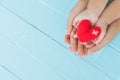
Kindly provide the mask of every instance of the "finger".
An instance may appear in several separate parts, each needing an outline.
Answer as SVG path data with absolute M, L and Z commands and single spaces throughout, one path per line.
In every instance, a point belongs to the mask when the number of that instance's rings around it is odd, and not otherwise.
M 90 42 L 84 43 L 83 44 L 86 48 L 90 48 L 94 46 L 95 45 L 92 41 L 88 41 Z
M 77 30 L 76 32 L 73 36 L 74 38 L 78 38 L 77 34 Z
M 73 20 L 73 24 L 74 28 L 77 28 L 77 26 L 79 22 L 80 21 L 78 16 Z
M 90 54 L 91 54 L 99 50 L 110 42 L 112 41 L 112 39 L 116 36 L 114 35 L 118 35 L 116 34 L 120 31 L 119 26 L 120 28 L 120 20 L 119 20 L 115 22 L 109 27 L 105 37 L 102 41 L 102 42 L 95 46 L 91 48 L 90 49 Z
M 73 38 L 78 38 L 77 35 L 77 28 L 73 28 L 75 29 L 76 29 L 76 30 L 73 35 Z
M 78 45 L 77 41 L 78 42 L 76 38 L 74 38 L 71 36 L 70 35 L 70 39 L 71 51 L 75 53 L 77 50 L 78 46 L 76 45 Z
M 87 45 L 84 47 L 91 48 L 97 44 L 92 43 Z
M 70 36 L 69 35 L 65 35 L 64 38 L 64 42 L 68 44 L 70 44 Z
M 75 28 L 73 28 L 70 35 L 74 38 L 73 35 L 74 37 L 74 35 L 77 31 L 77 29 Z
M 67 33 L 65 34 L 70 34 L 71 31 L 73 26 L 72 23 L 74 18 L 79 14 L 86 9 L 88 1 L 89 0 L 79 0 L 78 2 L 73 9 L 72 9 L 68 19 L 67 28 Z
M 86 46 L 87 45 L 91 43 L 91 41 L 87 42 L 83 42 L 82 44 Z
M 72 22 L 73 22 L 74 17 L 75 17 L 84 10 L 85 10 L 87 6 L 88 0 L 79 0 L 79 1 L 76 5 L 72 10 L 69 16 L 67 24 L 67 29 L 66 34 L 64 40 L 65 38 L 65 42 L 69 44 L 70 43 L 70 39 L 69 41 L 70 37 L 69 37 L 71 32 L 73 28 Z
M 84 56 L 87 56 L 88 54 L 88 47 L 87 49 L 84 45 L 84 49 L 83 53 L 84 51 Z
M 83 51 L 84 48 L 82 44 L 78 41 L 78 56 L 81 57 L 84 55 L 84 49 Z

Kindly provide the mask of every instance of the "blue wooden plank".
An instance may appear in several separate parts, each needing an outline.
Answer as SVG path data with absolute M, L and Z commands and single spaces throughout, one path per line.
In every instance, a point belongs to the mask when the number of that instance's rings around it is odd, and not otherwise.
M 40 3 L 44 3 L 43 4 L 47 6 L 45 7 L 48 7 L 59 15 L 63 15 L 61 16 L 67 17 L 69 13 L 74 6 L 77 2 L 79 0 L 68 1 L 70 0 L 63 0 L 65 1 L 61 0 L 57 1 L 55 0 L 36 0 L 40 2 Z
M 67 64 L 64 64 L 66 60 L 63 57 L 60 64 L 60 61 L 58 61 L 59 58 L 57 57 L 58 59 L 54 59 L 54 56 L 51 53 L 50 55 L 48 54 L 45 59 L 44 59 L 43 58 L 41 54 L 41 58 L 40 56 L 39 59 L 32 55 L 37 52 L 35 52 L 32 54 L 29 53 L 29 51 L 24 51 L 28 53 L 25 53 L 21 50 L 25 50 L 23 48 L 19 50 L 19 47 L 14 43 L 10 43 L 10 39 L 9 41 L 7 37 L 7 40 L 0 38 L 1 42 L 0 44 L 3 45 L 3 44 L 5 45 L 0 47 L 2 49 L 0 53 L 5 53 L 1 55 L 0 59 L 0 63 L 2 63 L 3 64 L 16 73 L 23 79 L 30 79 L 28 80 L 37 79 L 49 80 L 48 79 L 49 78 L 49 79 L 50 80 L 60 80 L 55 77 L 55 79 L 51 79 L 49 76 L 52 76 L 52 78 L 54 77 L 52 75 L 55 74 L 50 72 L 52 71 L 48 69 L 52 67 L 53 67 L 52 69 L 53 71 L 51 72 L 54 72 L 61 76 L 66 79 L 71 80 L 77 79 L 84 80 L 82 79 L 86 80 L 91 79 L 89 80 L 97 79 L 99 76 L 99 79 L 98 80 L 104 79 L 105 80 L 110 80 L 109 78 L 104 75 L 104 74 L 88 64 L 88 63 L 85 62 L 76 57 L 74 59 L 73 57 L 71 61 L 65 63 Z M 52 59 L 53 57 L 53 62 L 51 62 L 51 58 L 50 60 L 49 57 L 47 57 L 48 56 L 49 56 L 51 55 L 53 56 Z M 49 59 L 49 63 L 47 60 L 48 65 L 44 64 L 46 63 L 46 58 Z M 38 63 L 40 64 L 36 63 L 36 60 L 40 62 Z M 35 61 L 34 62 L 32 58 L 36 59 L 35 60 Z M 47 77 L 48 75 L 47 79 L 45 77 L 47 74 Z M 45 62 L 42 62 L 43 60 L 44 60 L 44 61 Z M 40 61 L 41 59 L 42 59 L 42 61 Z M 72 64 L 70 64 L 71 62 L 72 62 Z M 41 53 L 40 51 L 39 54 Z M 75 71 L 77 70 L 78 72 Z M 48 52 L 50 53 L 52 52 Z M 30 60 L 29 58 L 30 56 Z M 56 62 L 54 61 L 56 60 Z M 46 69 L 46 65 L 47 67 Z M 50 75 L 48 74 L 52 74 Z M 56 64 L 57 63 L 59 64 Z M 74 69 L 75 68 L 77 69 Z
M 22 35 L 26 32 L 29 27 L 21 27 L 24 26 L 28 26 L 26 24 L 22 24 L 26 22 L 21 22 L 21 20 L 16 17 L 13 18 L 13 14 L 12 16 L 10 15 L 8 15 L 8 11 L 5 11 L 5 9 L 1 7 L 0 8 L 1 12 L 0 13 L 0 19 L 1 17 L 0 22 L 0 26 L 1 24 L 0 28 L 0 30 L 1 28 L 0 33 L 4 33 L 4 35 L 12 35 L 10 36 L 15 38 L 13 39 L 16 40 L 20 38 L 21 36 L 22 38 Z M 11 27 L 12 25 L 12 29 Z
M 7 17 L 5 17 L 4 21 L 11 20 L 11 17 L 13 21 L 15 20 L 19 22 L 16 22 L 10 26 L 8 25 L 12 23 L 7 22 L 7 25 L 4 25 L 4 28 L 2 28 L 0 29 L 1 35 L 0 44 L 1 44 L 0 48 L 2 49 L 0 53 L 5 53 L 0 55 L 0 63 L 4 64 L 6 66 L 12 71 L 13 71 L 23 79 L 28 80 L 38 79 L 41 80 L 45 80 L 49 79 L 54 80 L 60 80 L 66 78 L 64 79 L 73 80 L 77 79 L 81 80 L 102 80 L 102 79 L 106 80 L 110 80 L 104 73 L 96 69 L 88 63 L 77 57 L 69 53 L 69 51 L 64 48 L 65 47 L 60 46 L 55 42 L 30 26 L 30 25 L 23 23 L 25 22 L 21 20 L 15 16 L 11 13 L 10 13 L 6 10 L 3 9 L 5 8 L 0 8 L 0 10 L 2 14 L 1 16 L 3 16 L 10 15 Z M 26 27 L 28 28 L 26 32 L 17 39 L 16 40 L 16 36 L 14 39 L 12 32 L 16 31 L 24 31 L 24 27 Z M 7 29 L 7 27 L 9 27 L 13 30 L 10 31 L 8 30 L 7 35 L 4 31 L 3 33 L 5 27 Z M 14 26 L 16 26 L 23 28 L 19 30 Z M 21 24 L 18 23 L 21 22 Z M 56 73 L 57 75 L 54 74 Z M 45 76 L 47 75 L 48 77 Z M 87 74 L 87 78 L 86 76 Z M 7 14 L 4 14 L 5 13 Z M 56 77 L 53 77 L 54 76 Z M 99 76 L 99 79 L 98 78 Z
M 86 57 L 85 59 L 97 66 L 102 72 L 103 70 L 103 72 L 108 74 L 109 77 L 110 75 L 113 79 L 117 79 L 115 78 L 119 77 L 120 73 L 119 66 L 120 68 L 120 62 L 119 64 L 120 57 L 120 53 L 109 46 L 105 46 L 105 48 L 103 49 L 91 56 Z
M 7 70 L 0 66 L 0 80 L 21 80 L 7 71 Z
M 5 8 L 0 7 L 0 18 L 1 16 L 0 23 L 1 27 L 0 28 L 0 54 L 1 52 L 0 57 L 0 63 L 3 64 L 9 68 L 14 72 L 20 75 L 21 77 L 22 75 L 22 79 L 29 80 L 37 79 L 42 80 L 52 80 L 56 79 L 61 80 L 63 79 L 59 78 L 50 67 L 40 60 L 40 63 L 36 62 L 35 60 L 25 53 L 26 52 L 22 50 L 22 51 L 17 48 L 16 44 L 15 44 L 11 41 L 18 40 L 20 39 L 18 38 L 22 38 L 24 34 L 27 30 L 30 27 L 25 27 L 29 25 L 27 24 L 25 24 L 24 21 L 21 20 L 15 16 L 9 13 L 10 12 L 4 9 Z
M 41 38 L 41 36 L 44 36 L 38 33 L 40 32 L 35 32 L 35 31 L 31 29 L 28 33 L 24 34 L 26 35 L 24 39 L 23 37 L 22 39 L 18 41 L 19 45 L 20 45 L 34 56 L 38 59 L 42 59 L 52 67 L 56 72 L 57 73 L 58 73 L 66 78 L 66 79 L 71 80 L 78 79 L 82 79 L 87 80 L 88 78 L 92 80 L 93 79 L 97 79 L 98 75 L 99 76 L 102 78 L 99 78 L 100 80 L 104 78 L 104 79 L 106 78 L 107 79 L 104 74 L 93 67 L 87 63 L 83 61 L 81 61 L 83 60 L 70 54 L 68 50 L 64 49 L 63 47 L 59 47 L 59 45 L 58 45 L 54 42 L 52 42 L 49 38 L 45 37 L 45 36 Z M 87 78 L 85 77 L 88 73 L 90 75 Z M 97 77 L 93 77 L 96 75 Z M 103 75 L 105 77 L 102 77 Z M 77 75 L 78 74 L 80 75 Z
M 55 11 L 50 9 L 49 6 L 47 6 L 39 1 L 35 0 L 11 0 L 13 1 L 5 0 L 1 0 L 0 2 L 6 6 L 20 16 L 23 17 L 23 18 L 31 23 L 41 30 L 48 34 L 55 39 L 65 45 L 64 42 L 64 35 L 66 31 L 66 27 L 67 17 L 65 17 L 58 15 Z M 69 5 L 70 7 L 72 2 L 68 2 L 67 5 L 68 3 L 67 7 L 63 7 L 65 8 L 63 9 L 68 9 Z M 58 1 L 61 3 L 60 7 L 64 5 L 65 6 L 64 1 L 63 0 L 63 4 L 62 5 L 62 1 Z M 73 2 L 75 3 L 74 0 Z M 67 12 L 66 14 L 68 15 Z
M 16 74 L 18 76 L 19 76 L 20 79 L 18 80 L 34 80 L 32 79 L 39 80 L 63 80 L 62 78 L 57 75 L 54 71 L 54 70 L 51 69 L 48 64 L 47 64 L 43 61 L 39 59 L 39 61 L 38 61 L 33 57 L 29 55 L 28 55 L 27 51 L 25 51 L 17 46 L 16 45 L 15 43 L 11 41 L 3 35 L 0 35 L 0 45 L 1 43 L 0 48 L 1 50 L 0 51 L 1 55 L 0 53 L 0 63 L 5 66 L 6 66 L 6 69 L 10 72 Z M 10 78 L 6 79 L 8 80 Z
M 66 10 L 71 10 L 68 8 L 72 8 L 72 6 L 78 1 L 74 1 L 70 2 L 66 0 L 67 1 L 58 1 L 60 2 L 53 0 L 51 1 L 47 0 L 43 1 L 43 0 L 30 1 L 24 0 L 26 1 L 15 0 L 11 1 L 5 0 L 1 0 L 1 3 L 5 5 L 11 9 L 12 10 L 19 15 L 23 17 L 28 21 L 32 23 L 36 26 L 41 30 L 43 30 L 43 32 L 45 32 L 51 36 L 55 39 L 63 44 L 64 44 L 63 39 L 63 38 L 65 31 L 65 26 L 67 19 L 68 18 L 63 18 L 65 17 L 59 15 L 58 12 L 59 14 L 62 10 L 63 13 L 63 10 L 64 12 L 66 11 L 69 12 Z M 113 42 L 113 47 L 114 47 L 118 50 L 119 50 L 119 46 L 118 45 L 119 43 L 118 41 L 118 44 L 115 44 Z M 68 16 L 68 13 L 67 13 L 63 14 L 63 15 L 67 14 Z M 67 7 L 64 6 L 67 4 Z M 64 11 L 63 9 L 67 9 Z M 56 10 L 58 11 L 56 14 Z M 116 41 L 112 41 L 114 42 L 116 43 Z M 59 4 L 56 3 L 61 3 Z M 28 3 L 29 1 L 29 5 Z M 115 46 L 118 46 L 118 47 L 117 47 Z

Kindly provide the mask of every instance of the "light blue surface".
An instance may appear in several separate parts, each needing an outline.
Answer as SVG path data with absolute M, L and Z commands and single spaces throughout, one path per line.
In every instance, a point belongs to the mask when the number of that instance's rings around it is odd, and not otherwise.
M 5 66 L 0 65 L 0 80 L 9 80 L 7 79 L 12 80 L 20 80 L 14 76 L 8 71 L 3 67 Z
M 65 80 L 119 80 L 120 72 L 119 68 L 120 66 L 119 59 L 120 61 L 120 51 L 119 49 L 120 45 L 119 41 L 120 37 L 119 33 L 117 36 L 110 44 L 106 46 L 95 54 L 94 55 L 83 58 L 79 58 L 75 55 L 71 54 L 66 47 L 67 46 L 64 42 L 63 39 L 65 32 L 68 13 L 75 4 L 78 1 L 76 0 L 71 1 L 67 0 L 63 1 L 63 0 L 58 1 L 54 0 L 0 0 L 0 50 L 0 63 L 1 65 L 0 70 L 3 74 L 2 73 L 3 77 L 1 77 L 0 75 L 0 80 L 7 80 L 5 79 L 12 80 Z

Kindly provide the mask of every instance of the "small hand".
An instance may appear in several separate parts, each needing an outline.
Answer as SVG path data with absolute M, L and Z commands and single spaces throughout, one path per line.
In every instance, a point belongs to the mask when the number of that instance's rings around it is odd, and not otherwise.
M 69 39 L 69 35 L 67 38 L 68 38 L 67 41 L 68 41 L 70 45 L 70 49 L 72 52 L 76 52 L 78 50 L 78 54 L 80 54 L 82 53 L 83 54 L 85 54 L 87 52 L 88 51 L 84 51 L 86 52 L 84 53 L 83 52 L 83 51 L 80 53 L 79 53 L 79 48 L 76 46 L 78 45 L 82 45 L 85 49 L 85 50 L 87 50 L 86 47 L 85 48 L 83 44 L 89 44 L 89 43 L 93 46 L 95 44 L 91 44 L 91 42 L 81 44 L 76 44 L 79 43 L 77 39 L 74 38 L 77 38 L 75 34 L 76 34 L 77 28 L 77 26 L 79 22 L 80 21 L 84 19 L 90 20 L 93 26 L 97 21 L 98 19 L 105 7 L 107 3 L 107 0 L 101 0 L 98 2 L 99 1 L 96 2 L 97 1 L 95 0 L 89 0 L 88 4 L 85 4 L 88 6 L 83 10 L 85 11 L 83 11 L 77 15 L 77 16 L 73 18 L 72 23 L 72 29 L 70 28 L 69 27 L 68 31 L 71 37 Z M 96 3 L 95 5 L 94 3 L 95 1 Z M 102 7 L 101 5 L 102 3 Z
M 78 48 L 78 43 L 77 39 L 76 39 L 71 36 L 71 31 L 73 34 L 76 30 L 75 28 L 74 30 L 73 24 L 72 24 L 75 17 L 77 16 L 86 9 L 87 5 L 89 0 L 79 0 L 75 7 L 72 9 L 70 14 L 69 17 L 67 25 L 67 31 L 65 35 L 65 39 L 64 37 L 66 43 L 69 44 L 73 45 L 70 47 L 70 49 L 72 52 L 76 52 Z M 80 44 L 79 45 L 80 47 Z M 82 45 L 81 44 L 81 46 L 82 46 Z

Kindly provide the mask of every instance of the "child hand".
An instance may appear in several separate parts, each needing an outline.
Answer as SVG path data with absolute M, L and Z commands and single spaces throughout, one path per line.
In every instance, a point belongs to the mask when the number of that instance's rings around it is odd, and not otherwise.
M 72 24 L 75 17 L 79 14 L 85 9 L 86 9 L 88 1 L 89 0 L 79 0 L 77 4 L 75 6 L 71 11 L 69 16 L 67 26 L 67 30 L 65 36 L 65 42 L 69 44 L 70 44 L 70 34 L 73 29 L 73 24 Z
M 71 44 L 72 45 L 72 48 L 69 49 L 72 49 L 73 48 L 73 50 L 71 51 L 76 52 L 77 51 L 78 47 L 80 48 L 81 47 L 83 46 L 79 44 L 79 46 L 78 46 L 78 42 L 77 39 L 73 38 L 72 36 L 70 36 L 72 29 L 73 31 L 77 29 L 74 29 L 73 25 L 72 24 L 74 19 L 76 16 L 79 15 L 79 14 L 86 9 L 88 3 L 88 0 L 79 0 L 78 3 L 75 5 L 75 7 L 71 10 L 71 13 L 70 12 L 69 19 L 68 19 L 68 23 L 67 23 L 67 30 L 65 35 L 65 38 L 64 39 L 65 39 L 65 41 L 67 44 Z M 80 49 L 80 52 L 82 52 L 82 49 Z M 73 47 L 74 47 L 74 48 Z
M 100 1 L 93 0 L 89 0 L 89 2 L 86 9 L 82 12 L 78 14 L 79 15 L 75 17 L 73 21 L 73 23 L 72 23 L 74 28 L 72 29 L 70 34 L 71 36 L 70 41 L 71 47 L 70 48 L 72 52 L 75 52 L 77 49 L 76 45 L 77 46 L 78 45 L 77 42 L 78 44 L 77 39 L 74 39 L 78 37 L 77 36 L 73 34 L 76 34 L 77 29 L 76 29 L 79 22 L 84 19 L 87 19 L 91 21 L 92 25 L 94 25 L 97 21 L 99 17 L 104 9 L 106 5 L 108 0 L 98 0 Z M 92 42 L 87 42 L 89 43 L 82 43 L 85 44 L 91 44 L 91 46 L 95 45 L 90 43 Z M 81 54 L 79 51 L 78 54 Z

